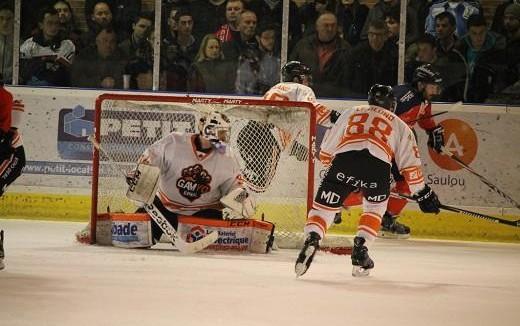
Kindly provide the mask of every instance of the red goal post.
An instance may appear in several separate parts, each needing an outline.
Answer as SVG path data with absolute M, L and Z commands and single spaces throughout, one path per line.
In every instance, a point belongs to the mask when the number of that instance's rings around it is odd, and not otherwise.
M 280 248 L 296 248 L 303 244 L 303 228 L 308 210 L 313 199 L 314 177 L 315 111 L 311 103 L 283 101 L 269 101 L 257 99 L 127 94 L 103 94 L 97 98 L 95 106 L 95 138 L 115 162 L 116 166 L 100 152 L 94 149 L 93 162 L 91 232 L 92 243 L 101 236 L 106 239 L 112 230 L 106 219 L 107 213 L 134 213 L 136 206 L 125 197 L 127 186 L 120 170 L 129 170 L 133 168 L 142 152 L 151 144 L 173 131 L 198 133 L 197 123 L 201 116 L 212 110 L 217 110 L 227 115 L 231 121 L 230 145 L 236 155 L 247 186 L 256 196 L 258 207 L 255 219 L 263 218 L 275 224 L 275 241 Z

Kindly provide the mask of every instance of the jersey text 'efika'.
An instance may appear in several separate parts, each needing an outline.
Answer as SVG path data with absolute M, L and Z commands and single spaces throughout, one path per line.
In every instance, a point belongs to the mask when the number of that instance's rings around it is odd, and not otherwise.
M 208 153 L 197 151 L 195 144 L 196 134 L 188 134 L 174 132 L 153 144 L 144 152 L 139 161 L 143 163 L 159 167 L 161 171 L 158 190 L 157 194 L 164 206 L 170 211 L 187 215 L 191 215 L 200 210 L 210 208 L 221 208 L 220 198 L 242 184 L 242 177 L 235 157 L 229 147 L 223 152 L 212 149 Z
M 424 180 L 421 167 L 421 162 L 416 141 L 411 129 L 403 121 L 390 111 L 380 107 L 368 105 L 362 105 L 344 111 L 323 141 L 319 157 L 324 164 L 330 164 L 336 154 L 349 151 L 357 151 L 366 149 L 374 156 L 391 165 L 394 159 L 398 168 L 409 184 L 411 192 L 415 193 L 424 187 Z

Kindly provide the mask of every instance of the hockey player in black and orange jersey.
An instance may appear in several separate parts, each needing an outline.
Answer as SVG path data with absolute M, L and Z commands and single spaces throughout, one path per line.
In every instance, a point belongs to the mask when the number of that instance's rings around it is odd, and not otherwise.
M 393 91 L 396 98 L 396 114 L 413 129 L 417 123 L 428 135 L 428 146 L 439 152 L 444 144 L 444 131 L 442 126 L 436 123 L 432 117 L 431 101 L 441 93 L 442 76 L 430 63 L 417 67 L 414 73 L 412 83 L 394 86 Z M 393 238 L 408 238 L 410 234 L 410 228 L 407 226 L 396 221 L 397 217 L 406 206 L 407 200 L 391 194 L 388 204 L 387 210 L 383 217 L 382 224 L 379 236 Z M 391 192 L 409 195 L 410 190 L 405 179 L 399 172 L 394 163 L 392 170 L 392 174 L 395 184 Z
M 376 237 L 381 224 L 382 217 L 386 210 L 390 193 L 390 181 L 392 162 L 394 163 L 407 182 L 412 193 L 422 211 L 429 213 L 438 213 L 440 204 L 436 195 L 424 181 L 419 154 L 415 137 L 411 129 L 393 113 L 395 109 L 395 99 L 390 86 L 375 85 L 369 90 L 368 105 L 357 106 L 343 112 L 324 140 L 319 155 L 321 161 L 329 166 L 317 192 L 304 229 L 306 240 L 295 264 L 296 276 L 302 276 L 308 269 L 319 246 L 319 243 L 332 223 L 336 214 L 341 210 L 345 198 L 351 193 L 359 188 L 363 196 L 363 212 L 360 219 L 351 257 L 353 267 L 352 276 L 366 276 L 375 265 L 368 254 L 368 246 Z

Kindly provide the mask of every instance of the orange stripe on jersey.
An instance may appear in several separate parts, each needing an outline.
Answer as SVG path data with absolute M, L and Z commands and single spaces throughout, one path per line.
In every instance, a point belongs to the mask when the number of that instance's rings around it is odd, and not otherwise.
M 422 173 L 422 169 L 418 166 L 412 166 L 414 167 L 409 167 L 401 170 L 400 172 L 403 176 L 407 182 L 409 185 L 418 184 L 424 181 L 424 178 Z
M 381 222 L 381 218 L 378 214 L 366 212 L 361 215 L 361 217 L 359 223 L 358 229 L 362 229 L 372 234 L 377 235 L 378 230 L 380 229 Z
M 313 202 L 312 208 L 319 210 L 322 210 L 336 213 L 337 212 L 340 210 L 340 207 L 336 207 L 336 208 L 326 206 L 316 202 Z
M 289 101 L 289 99 L 287 96 L 277 93 L 270 93 L 272 94 L 267 94 L 264 97 L 265 100 L 282 101 Z
M 315 225 L 319 227 L 323 232 L 323 234 L 325 234 L 327 230 L 327 224 L 325 220 L 319 216 L 313 215 L 315 216 L 310 216 L 307 220 L 306 225 Z
M 320 124 L 321 124 L 329 118 L 331 114 L 331 111 L 323 105 L 321 104 L 319 104 L 315 106 L 317 119 L 317 123 Z
M 361 134 L 363 135 L 358 135 L 346 137 L 342 140 L 338 146 L 338 148 L 340 148 L 348 144 L 352 144 L 361 142 L 366 141 L 368 141 L 382 149 L 387 155 L 390 162 L 393 159 L 394 155 L 393 151 L 387 143 L 385 143 L 376 137 L 372 135 L 366 134 Z

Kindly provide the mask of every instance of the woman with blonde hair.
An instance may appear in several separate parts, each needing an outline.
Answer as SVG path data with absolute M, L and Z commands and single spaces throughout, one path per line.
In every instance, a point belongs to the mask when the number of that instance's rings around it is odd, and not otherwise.
M 190 69 L 188 81 L 188 91 L 193 92 L 216 93 L 234 93 L 234 84 L 236 76 L 236 65 L 232 62 L 224 60 L 221 41 L 213 34 L 207 34 L 202 40 L 199 50 Z

